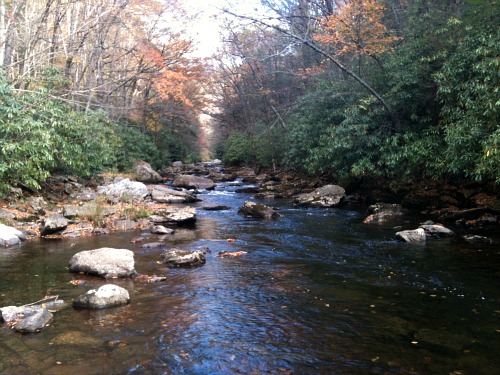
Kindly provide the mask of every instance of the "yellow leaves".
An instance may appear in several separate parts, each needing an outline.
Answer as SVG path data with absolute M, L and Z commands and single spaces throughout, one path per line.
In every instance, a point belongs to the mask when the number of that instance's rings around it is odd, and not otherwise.
M 321 31 L 313 38 L 318 42 L 329 46 L 334 50 L 334 54 L 338 56 L 350 53 L 357 55 L 375 56 L 392 51 L 393 45 L 399 38 L 390 34 L 390 30 L 383 24 L 383 19 L 385 8 L 380 2 L 380 0 L 344 0 L 339 2 L 338 13 L 325 17 L 321 22 Z

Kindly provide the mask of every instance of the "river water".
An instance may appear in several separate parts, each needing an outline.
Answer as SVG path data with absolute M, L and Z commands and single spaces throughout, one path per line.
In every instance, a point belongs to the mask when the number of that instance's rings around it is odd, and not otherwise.
M 3 324 L 0 334 L 0 374 L 384 374 L 500 374 L 500 237 L 495 238 L 496 245 L 480 245 L 467 243 L 459 238 L 432 240 L 419 247 L 394 241 L 394 227 L 362 224 L 364 210 L 296 208 L 284 202 L 265 202 L 278 207 L 282 217 L 274 221 L 262 221 L 239 216 L 237 210 L 250 195 L 234 193 L 236 186 L 224 183 L 214 191 L 202 194 L 200 208 L 207 205 L 227 205 L 231 209 L 223 211 L 199 211 L 196 227 L 179 229 L 175 235 L 164 238 L 166 248 L 207 249 L 207 262 L 203 267 L 190 269 L 169 269 L 157 263 L 162 249 L 147 249 L 130 241 L 141 232 L 129 232 L 79 239 L 31 241 L 18 248 L 0 250 L 0 306 L 23 304 L 39 300 L 47 295 L 56 295 L 70 304 L 56 314 L 52 322 L 42 333 L 21 336 Z M 128 306 L 98 311 L 75 310 L 70 306 L 73 298 L 106 282 L 97 278 L 69 273 L 66 267 L 73 253 L 100 247 L 126 248 L 135 251 L 136 270 L 142 274 L 167 276 L 167 281 L 155 283 L 127 280 L 111 280 L 129 291 L 132 302 Z M 235 258 L 221 258 L 216 255 L 222 251 L 247 251 L 245 255 Z M 412 230 L 422 218 L 415 217 L 402 225 Z M 69 283 L 75 279 L 86 281 L 80 287 Z M 158 241 L 158 236 L 149 236 L 148 241 Z

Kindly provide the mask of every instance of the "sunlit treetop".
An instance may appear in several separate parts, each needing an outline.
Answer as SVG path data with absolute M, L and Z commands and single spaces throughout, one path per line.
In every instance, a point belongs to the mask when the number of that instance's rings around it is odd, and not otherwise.
M 362 55 L 374 57 L 392 51 L 394 43 L 398 40 L 385 25 L 383 22 L 384 13 L 386 9 L 380 0 L 338 0 L 338 5 L 337 12 L 322 19 L 320 31 L 314 37 L 316 41 L 327 46 L 332 49 L 334 54 L 338 56 L 346 54 Z

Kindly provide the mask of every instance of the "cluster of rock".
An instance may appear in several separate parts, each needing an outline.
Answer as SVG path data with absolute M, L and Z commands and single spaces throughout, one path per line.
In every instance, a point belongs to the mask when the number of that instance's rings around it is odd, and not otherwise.
M 78 274 L 84 274 L 99 277 L 107 280 L 121 278 L 136 278 L 140 280 L 146 278 L 149 282 L 164 281 L 166 277 L 150 277 L 139 275 L 135 269 L 134 253 L 126 249 L 104 248 L 82 251 L 73 255 L 69 261 L 69 271 Z M 34 333 L 42 331 L 50 322 L 53 318 L 53 312 L 61 309 L 67 305 L 64 301 L 56 299 L 53 301 L 22 306 L 8 306 L 0 308 L 0 319 L 19 333 Z M 89 309 L 93 310 L 117 307 L 129 304 L 131 300 L 129 292 L 124 288 L 114 284 L 107 283 L 96 289 L 91 289 L 75 298 L 72 304 L 73 308 L 80 309 Z M 204 265 L 206 261 L 204 252 L 199 250 L 194 251 L 174 249 L 165 249 L 161 256 L 161 263 L 169 267 L 195 267 Z
M 15 224 L 11 226 L 4 225 L 0 226 L 0 247 L 14 246 L 28 238 L 37 236 L 66 237 L 106 233 L 114 229 L 129 229 L 191 223 L 196 221 L 196 210 L 192 207 L 180 207 L 176 204 L 187 204 L 201 201 L 197 196 L 200 190 L 215 188 L 215 182 L 204 177 L 181 174 L 173 179 L 171 186 L 167 186 L 164 179 L 145 162 L 141 161 L 135 164 L 137 181 L 127 178 L 119 177 L 93 188 L 81 184 L 72 178 L 56 178 L 53 185 L 57 187 L 64 197 L 63 201 L 50 194 L 45 197 L 30 197 L 23 208 L 17 203 L 11 205 L 10 210 L 0 210 L 0 216 Z M 134 218 L 123 210 L 134 210 L 130 208 L 142 207 L 148 217 Z M 32 217 L 34 221 L 28 221 L 25 217 Z M 57 204 L 60 200 L 64 204 Z M 204 169 L 207 175 L 208 170 Z
M 426 240 L 431 239 L 457 236 L 455 232 L 441 224 L 428 220 L 415 229 L 405 230 L 399 231 L 395 233 L 395 237 L 400 240 L 410 243 L 425 243 Z M 369 215 L 363 220 L 363 223 L 370 224 L 380 224 L 395 223 L 401 221 L 404 216 L 408 214 L 408 210 L 404 208 L 401 204 L 397 204 L 377 203 L 377 204 L 369 206 L 368 211 Z M 491 243 L 491 240 L 485 237 L 474 235 L 464 235 L 463 238 L 468 241 L 473 242 Z

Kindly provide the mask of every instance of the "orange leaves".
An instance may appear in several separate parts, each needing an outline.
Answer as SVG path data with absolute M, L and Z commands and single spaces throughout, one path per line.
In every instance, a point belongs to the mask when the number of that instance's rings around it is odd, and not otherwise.
M 338 56 L 351 53 L 358 56 L 363 55 L 374 57 L 378 55 L 392 51 L 392 44 L 399 39 L 395 36 L 391 35 L 390 30 L 384 25 L 383 20 L 385 9 L 380 0 L 342 0 L 338 2 L 338 12 L 330 16 L 324 18 L 321 22 L 322 29 L 319 33 L 315 35 L 315 40 L 320 43 L 330 46 L 334 49 L 334 53 Z
M 204 68 L 201 62 L 187 56 L 191 50 L 191 43 L 186 40 L 174 38 L 168 41 L 161 49 L 151 43 L 142 45 L 141 50 L 144 60 L 151 70 L 155 71 L 153 83 L 153 87 L 161 100 L 166 101 L 172 100 L 180 103 L 188 108 L 193 108 L 195 104 L 194 100 L 198 94 L 195 82 L 200 82 L 204 74 Z

